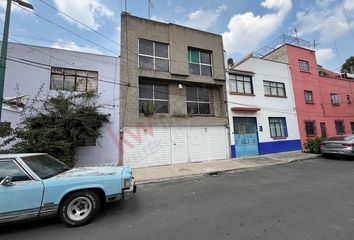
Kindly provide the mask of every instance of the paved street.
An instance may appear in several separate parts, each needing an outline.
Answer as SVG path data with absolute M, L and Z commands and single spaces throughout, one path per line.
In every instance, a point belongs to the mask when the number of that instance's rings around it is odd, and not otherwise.
M 281 240 L 290 239 L 299 240 L 306 239 L 310 240 L 323 239 L 354 239 L 354 162 L 347 159 L 319 159 L 265 167 L 244 171 L 156 184 L 141 185 L 136 196 L 127 202 L 110 205 L 104 208 L 96 220 L 89 225 L 79 228 L 66 228 L 55 219 L 49 219 L 0 227 L 0 239 L 4 240 L 27 239 L 25 240 L 52 239 L 58 240 L 65 239 L 101 239 L 179 239 L 262 239 Z

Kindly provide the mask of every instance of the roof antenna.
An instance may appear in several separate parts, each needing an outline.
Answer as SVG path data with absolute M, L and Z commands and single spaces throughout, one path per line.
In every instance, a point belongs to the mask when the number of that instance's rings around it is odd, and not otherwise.
M 152 0 L 147 0 L 148 10 L 148 19 L 150 19 L 150 14 L 152 6 L 153 8 L 153 4 Z
M 300 46 L 299 41 L 297 30 L 295 26 L 294 25 L 294 30 L 297 42 L 298 46 Z

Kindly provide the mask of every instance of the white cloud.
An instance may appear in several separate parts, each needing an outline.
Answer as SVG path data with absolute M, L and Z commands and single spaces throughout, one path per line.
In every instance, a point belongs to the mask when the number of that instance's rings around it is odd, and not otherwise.
M 222 11 L 226 9 L 226 5 L 223 5 L 219 6 L 215 9 L 204 10 L 200 9 L 190 13 L 188 16 L 188 20 L 180 22 L 178 22 L 178 24 L 202 30 L 206 30 L 214 24 L 215 24 Z
M 339 37 L 350 30 L 350 25 L 354 26 L 354 0 L 344 0 L 343 5 L 339 1 L 333 0 L 316 0 L 315 4 L 311 8 L 304 11 L 300 11 L 296 13 L 297 21 L 296 26 L 297 24 L 298 32 L 299 36 L 313 33 L 318 32 L 320 37 L 319 41 L 325 42 L 329 42 Z
M 233 16 L 228 23 L 228 27 L 229 31 L 223 33 L 224 45 L 226 49 L 229 53 L 242 53 L 244 54 L 256 49 L 260 43 L 268 37 L 272 35 L 281 25 L 285 18 L 292 8 L 292 4 L 291 0 L 264 0 L 260 5 L 270 10 L 276 11 L 275 13 L 271 13 L 261 16 L 257 16 L 251 12 L 247 12 L 243 14 L 238 14 Z
M 330 60 L 331 60 L 336 56 L 331 48 L 323 48 L 321 49 L 317 49 L 316 52 L 316 56 L 317 62 L 321 65 L 325 65 L 323 64 Z
M 54 0 L 56 5 L 59 10 L 72 17 L 82 23 L 96 30 L 104 23 L 104 18 L 110 18 L 114 16 L 114 12 L 113 12 L 105 5 L 99 0 L 82 0 L 78 1 L 68 0 Z M 79 28 L 83 28 L 83 26 L 62 14 L 60 14 L 64 19 L 71 23 L 76 24 Z
M 53 48 L 63 49 L 66 50 L 82 52 L 98 54 L 102 54 L 102 52 L 96 48 L 91 47 L 87 46 L 80 46 L 78 45 L 74 42 L 63 42 L 62 40 L 57 40 L 59 41 L 50 46 Z

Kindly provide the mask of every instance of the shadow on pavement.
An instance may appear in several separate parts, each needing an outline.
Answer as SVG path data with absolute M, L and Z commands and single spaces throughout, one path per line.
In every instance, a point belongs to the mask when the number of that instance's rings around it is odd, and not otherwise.
M 48 229 L 49 228 L 66 228 L 66 226 L 60 221 L 59 217 L 53 216 L 54 217 L 49 217 L 30 220 L 0 224 L 0 240 L 2 234 L 12 234 L 18 232 L 23 232 L 36 230 L 40 230 L 44 228 Z M 103 205 L 98 215 L 94 218 L 92 222 L 87 225 L 88 227 L 91 224 L 95 224 L 95 222 L 104 221 L 105 218 L 109 218 L 117 215 L 121 215 L 133 212 L 137 210 L 137 206 L 139 205 L 136 195 L 127 201 L 120 201 L 107 204 Z M 82 226 L 83 229 L 85 226 Z
M 343 161 L 354 161 L 354 156 L 350 156 L 338 155 L 322 155 L 322 158 L 326 160 Z

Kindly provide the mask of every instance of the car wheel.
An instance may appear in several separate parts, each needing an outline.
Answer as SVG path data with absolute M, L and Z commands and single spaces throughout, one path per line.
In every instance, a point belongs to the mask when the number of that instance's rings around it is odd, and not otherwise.
M 78 227 L 86 224 L 90 222 L 95 216 L 98 212 L 100 207 L 100 200 L 97 194 L 93 191 L 85 190 L 87 191 L 81 191 L 73 193 L 66 197 L 60 205 L 59 210 L 59 216 L 63 223 L 70 227 Z

